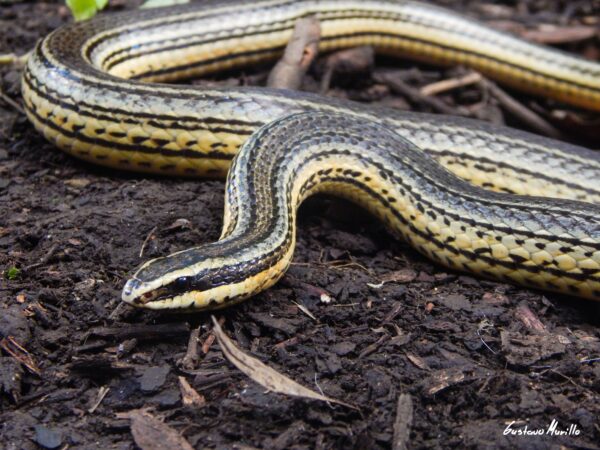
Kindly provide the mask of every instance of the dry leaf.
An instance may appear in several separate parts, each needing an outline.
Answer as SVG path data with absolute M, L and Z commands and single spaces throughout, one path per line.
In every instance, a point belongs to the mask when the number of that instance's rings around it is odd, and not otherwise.
M 142 410 L 134 410 L 117 414 L 117 418 L 126 418 L 131 420 L 131 430 L 135 443 L 143 450 L 161 450 L 166 448 L 172 450 L 193 450 L 193 448 L 179 432 L 169 426 L 151 415 L 147 412 Z
M 269 390 L 277 393 L 334 403 L 346 406 L 353 409 L 358 409 L 354 406 L 317 393 L 301 385 L 289 378 L 279 373 L 255 358 L 248 355 L 235 346 L 235 345 L 223 331 L 213 315 L 213 331 L 226 358 L 241 371 L 257 383 Z

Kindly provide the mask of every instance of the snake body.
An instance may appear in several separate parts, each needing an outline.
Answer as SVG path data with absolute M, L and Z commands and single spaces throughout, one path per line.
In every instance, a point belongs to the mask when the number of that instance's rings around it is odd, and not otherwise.
M 295 92 L 254 88 L 207 88 L 158 84 L 276 58 L 281 52 L 298 18 L 316 14 L 322 26 L 321 51 L 370 43 L 381 52 L 448 64 L 463 63 L 510 85 L 587 108 L 600 110 L 600 65 L 519 40 L 442 9 L 414 2 L 377 0 L 209 2 L 106 16 L 58 29 L 40 42 L 30 58 L 22 80 L 26 112 L 36 128 L 61 148 L 78 157 L 99 164 L 136 171 L 193 176 L 224 176 L 241 145 L 245 145 L 228 179 L 224 230 L 221 242 L 188 250 L 144 264 L 123 290 L 123 300 L 153 309 L 222 307 L 253 294 L 277 281 L 289 263 L 293 253 L 295 208 L 304 197 L 315 192 L 330 192 L 354 199 L 379 216 L 395 232 L 412 242 L 420 251 L 443 264 L 478 274 L 592 299 L 600 297 L 600 229 L 598 207 L 600 196 L 600 157 L 593 151 L 520 132 L 465 119 L 400 112 Z M 489 190 L 556 199 L 503 196 Z M 467 185 L 457 176 L 487 190 Z

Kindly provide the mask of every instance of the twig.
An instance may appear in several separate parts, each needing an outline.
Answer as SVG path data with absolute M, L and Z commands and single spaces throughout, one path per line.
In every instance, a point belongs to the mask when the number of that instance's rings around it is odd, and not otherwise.
M 547 45 L 567 44 L 592 39 L 597 35 L 597 28 L 593 26 L 567 26 L 563 27 L 553 27 L 549 29 L 526 30 L 520 34 L 524 39 Z
M 207 355 L 209 351 L 216 338 L 215 334 L 212 330 L 208 335 L 204 341 L 202 345 L 202 350 L 203 354 Z M 221 317 L 218 322 L 221 327 L 225 322 L 225 318 Z
M 198 354 L 198 342 L 200 327 L 192 329 L 189 337 L 187 350 L 185 355 L 181 362 L 182 367 L 187 370 L 191 370 L 195 369 L 199 359 Z
M 315 17 L 311 16 L 306 18 L 300 19 L 296 22 L 294 30 L 282 57 L 274 67 L 269 75 L 267 82 L 267 86 L 272 88 L 287 89 L 300 89 L 303 77 L 317 55 L 321 31 L 319 20 Z
M 392 72 L 376 72 L 373 77 L 375 81 L 386 85 L 395 93 L 404 97 L 412 103 L 426 106 L 440 113 L 452 115 L 469 115 L 469 112 L 463 108 L 454 108 L 449 106 L 439 99 L 424 95 L 417 89 L 410 86 Z
M 467 86 L 478 82 L 482 80 L 482 76 L 477 72 L 472 72 L 463 76 L 444 80 L 432 83 L 422 87 L 420 90 L 421 94 L 428 96 L 433 96 L 461 87 Z
M 2 349 L 16 360 L 25 366 L 31 372 L 41 377 L 41 371 L 38 367 L 30 353 L 22 346 L 11 336 L 8 336 L 0 341 L 0 347 Z
M 154 226 L 152 230 L 149 232 L 144 241 L 140 249 L 139 255 L 140 259 L 143 255 L 143 253 L 147 244 L 157 230 L 157 226 Z
M 58 248 L 58 243 L 54 243 L 50 248 L 39 261 L 39 262 L 29 265 L 22 269 L 25 273 L 26 272 L 34 268 L 36 268 L 45 264 L 53 257 L 56 252 Z
M 88 409 L 88 413 L 93 414 L 98 407 L 101 403 L 111 388 L 107 386 L 103 386 L 99 388 L 99 390 L 96 402 Z
M 1 88 L 0 89 L 0 98 L 6 103 L 10 106 L 12 107 L 22 114 L 25 115 L 25 110 L 18 103 L 13 100 L 3 92 Z
M 562 138 L 562 133 L 539 115 L 518 101 L 496 85 L 496 84 L 486 79 L 482 79 L 480 83 L 500 104 L 506 111 L 525 123 L 534 130 L 541 134 L 555 138 Z
M 170 336 L 174 337 L 189 334 L 189 325 L 186 323 L 166 323 L 168 324 L 130 325 L 119 327 L 100 327 L 90 330 L 89 335 L 104 338 L 111 338 L 117 340 L 122 340 L 135 338 L 141 341 L 146 341 L 156 339 L 164 339 Z

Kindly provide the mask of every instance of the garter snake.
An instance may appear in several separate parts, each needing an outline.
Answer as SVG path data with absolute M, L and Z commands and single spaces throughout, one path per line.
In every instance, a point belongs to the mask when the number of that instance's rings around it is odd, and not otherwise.
M 236 87 L 212 89 L 161 83 L 274 59 L 281 53 L 297 18 L 315 14 L 322 25 L 321 51 L 367 44 L 381 52 L 445 64 L 461 63 L 514 87 L 590 109 L 600 110 L 600 65 L 503 34 L 448 11 L 420 3 L 397 0 L 266 0 L 205 2 L 166 9 L 143 10 L 105 16 L 60 28 L 39 43 L 29 59 L 23 78 L 23 94 L 28 117 L 40 132 L 62 149 L 82 159 L 117 168 L 174 175 L 223 177 L 242 144 L 243 148 L 228 178 L 225 222 L 220 242 L 191 249 L 145 263 L 123 289 L 124 301 L 154 309 L 223 307 L 271 286 L 283 273 L 293 254 L 295 206 L 310 193 L 331 192 L 358 201 L 427 256 L 447 266 L 494 278 L 592 299 L 600 298 L 600 156 L 589 150 L 513 130 L 466 119 L 401 112 L 291 91 Z

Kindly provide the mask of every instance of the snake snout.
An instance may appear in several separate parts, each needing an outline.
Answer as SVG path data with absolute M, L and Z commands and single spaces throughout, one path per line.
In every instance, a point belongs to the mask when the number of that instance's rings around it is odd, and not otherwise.
M 122 294 L 122 300 L 128 303 L 132 303 L 136 302 L 136 296 L 135 294 L 143 282 L 135 278 L 132 278 L 127 281 L 123 289 Z

